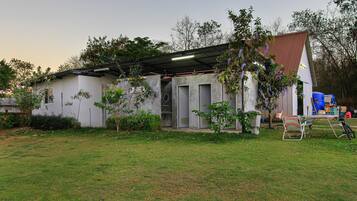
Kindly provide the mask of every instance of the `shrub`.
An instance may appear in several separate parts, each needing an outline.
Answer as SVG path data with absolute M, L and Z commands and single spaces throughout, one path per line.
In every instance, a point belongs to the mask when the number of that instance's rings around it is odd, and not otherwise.
M 12 113 L 4 114 L 6 113 L 0 113 L 0 128 L 4 128 L 3 129 L 7 128 L 12 128 L 21 127 L 27 125 L 27 120 L 28 118 L 22 114 Z
M 210 129 L 212 129 L 217 136 L 220 134 L 222 129 L 228 128 L 232 126 L 236 118 L 236 114 L 233 107 L 229 105 L 230 104 L 226 101 L 221 101 L 223 102 L 217 102 L 212 104 L 208 106 L 209 111 L 207 112 L 202 112 L 197 110 L 193 110 L 194 113 L 199 116 L 208 121 Z
M 123 116 L 119 118 L 120 130 L 142 130 L 151 131 L 160 130 L 161 120 L 159 115 L 156 115 L 149 112 L 140 111 L 132 115 L 124 116 Z M 115 118 L 111 117 L 107 119 L 106 124 L 107 128 L 112 129 L 116 129 Z
M 74 118 L 70 117 L 54 116 L 49 116 L 35 115 L 31 117 L 31 121 L 30 125 L 32 128 L 44 130 L 56 130 L 63 129 L 78 128 L 80 127 L 80 123 Z

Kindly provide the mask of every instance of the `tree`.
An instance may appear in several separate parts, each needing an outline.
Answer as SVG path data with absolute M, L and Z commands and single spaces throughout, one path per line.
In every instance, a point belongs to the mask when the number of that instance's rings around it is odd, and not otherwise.
M 41 103 L 43 96 L 43 94 L 41 93 L 37 94 L 33 93 L 32 88 L 19 87 L 14 90 L 13 97 L 15 98 L 16 102 L 16 103 L 19 108 L 27 117 L 27 123 L 28 125 L 32 112 L 32 110 L 40 108 Z
M 11 67 L 5 60 L 1 60 L 0 63 L 0 97 L 4 95 L 3 94 L 2 92 L 4 92 L 9 89 L 10 89 L 11 85 L 11 81 L 16 77 L 15 72 Z
M 34 82 L 39 79 L 46 80 L 50 79 L 51 69 L 47 67 L 44 71 L 41 66 L 40 66 L 35 67 L 35 65 L 29 62 L 20 60 L 18 59 L 11 59 L 10 64 L 11 67 L 14 71 L 16 76 L 12 83 L 12 88 L 15 88 L 21 86 L 29 87 Z
M 208 108 L 209 112 L 204 112 L 196 110 L 191 111 L 193 112 L 197 115 L 208 121 L 209 125 L 209 128 L 214 131 L 217 139 L 221 133 L 223 129 L 228 128 L 229 128 L 234 124 L 237 119 L 243 127 L 246 128 L 245 134 L 246 133 L 250 132 L 251 124 L 251 120 L 259 113 L 253 111 L 249 112 L 244 112 L 238 108 L 237 112 L 227 101 L 221 101 L 223 102 L 218 102 L 211 104 Z
M 157 56 L 162 54 L 161 48 L 162 48 L 167 44 L 162 42 L 155 42 L 151 40 L 147 37 L 137 37 L 132 40 L 126 37 L 122 36 L 108 40 L 106 36 L 103 37 L 95 38 L 89 38 L 86 49 L 83 50 L 80 56 L 80 60 L 87 66 L 93 66 L 107 64 L 118 64 L 118 67 L 120 62 L 131 61 L 136 61 L 139 59 L 144 57 Z
M 278 64 L 274 63 L 270 60 L 266 60 L 264 67 L 259 68 L 257 77 L 258 81 L 258 92 L 257 107 L 262 109 L 268 111 L 269 124 L 269 128 L 272 128 L 272 111 L 277 107 L 276 103 L 281 93 L 285 90 L 290 86 L 297 83 L 298 79 L 296 75 L 294 74 L 289 75 L 285 75 L 282 69 Z
M 221 133 L 222 129 L 231 127 L 234 122 L 235 122 L 236 118 L 236 113 L 233 107 L 231 107 L 229 103 L 225 101 L 221 101 L 223 102 L 217 102 L 212 104 L 208 106 L 208 112 L 203 112 L 196 110 L 191 111 L 193 112 L 197 115 L 208 121 L 210 129 L 212 129 L 216 135 L 217 138 Z
M 23 84 L 23 83 L 27 83 L 31 80 L 33 71 L 34 71 L 35 67 L 32 63 L 24 61 L 17 59 L 11 59 L 10 64 L 11 68 L 15 71 L 16 76 L 14 80 L 12 81 L 14 82 L 13 85 L 15 86 L 19 86 Z
M 211 20 L 198 25 L 197 33 L 198 37 L 199 46 L 201 47 L 205 47 L 210 46 L 221 44 L 223 40 L 223 34 L 220 28 L 221 26 L 222 25 L 213 20 Z
M 340 10 L 335 9 L 331 11 L 331 9 L 314 11 L 308 9 L 294 12 L 292 16 L 293 20 L 289 27 L 293 31 L 308 30 L 310 37 L 315 48 L 314 54 L 315 58 L 315 63 L 317 78 L 320 81 L 318 85 L 318 90 L 325 90 L 331 87 L 331 91 L 324 91 L 330 93 L 334 93 L 341 101 L 353 97 L 356 99 L 357 89 L 357 80 L 355 79 L 357 76 L 357 39 L 356 35 L 357 25 L 356 4 L 354 0 L 335 0 L 336 4 Z
M 198 21 L 193 20 L 187 16 L 179 20 L 176 25 L 173 29 L 173 33 L 171 36 L 172 39 L 171 44 L 171 50 L 176 51 L 187 50 L 197 48 L 211 46 L 220 44 L 226 39 L 221 29 L 221 25 L 216 21 L 212 20 L 201 23 L 197 22 Z
M 59 66 L 57 72 L 61 72 L 69 70 L 76 69 L 83 67 L 84 65 L 83 61 L 77 56 L 73 56 L 71 57 L 63 64 Z
M 49 67 L 44 70 L 43 71 L 41 66 L 38 66 L 35 71 L 32 72 L 32 75 L 29 81 L 30 82 L 32 82 L 28 84 L 32 84 L 31 83 L 41 79 L 43 81 L 48 81 L 52 79 L 51 73 L 51 69 Z
M 281 18 L 279 17 L 277 18 L 273 21 L 273 22 L 268 28 L 274 36 L 275 35 L 281 35 L 287 32 L 286 28 L 284 26 Z
M 77 115 L 76 116 L 77 121 L 79 121 L 81 106 L 82 101 L 90 98 L 91 96 L 89 92 L 85 91 L 82 89 L 80 89 L 75 95 L 70 98 L 74 101 L 78 101 Z M 73 103 L 66 103 L 66 105 L 73 105 Z
M 230 40 L 228 50 L 223 53 L 218 59 L 217 69 L 218 73 L 218 79 L 225 87 L 227 93 L 235 95 L 241 92 L 242 96 L 242 100 L 241 104 L 243 114 L 245 106 L 244 101 L 245 82 L 248 78 L 246 72 L 248 71 L 252 72 L 256 70 L 260 61 L 264 61 L 264 56 L 261 55 L 260 50 L 264 46 L 267 54 L 268 47 L 268 43 L 272 38 L 271 32 L 264 29 L 261 23 L 261 18 L 253 18 L 253 8 L 251 7 L 248 9 L 243 9 L 239 10 L 239 15 L 236 15 L 233 11 L 229 11 L 229 19 L 233 22 L 234 31 Z M 242 124 L 242 132 L 248 132 L 247 128 Z
M 144 77 L 141 74 L 141 66 L 137 65 L 134 65 L 134 66 L 130 68 L 130 71 L 128 79 L 128 83 L 130 87 L 130 92 L 127 93 L 129 104 L 128 102 L 129 108 L 132 102 L 137 111 L 142 103 L 143 103 L 149 98 L 155 95 L 155 93 L 153 90 L 146 81 Z
M 172 45 L 173 50 L 177 51 L 180 50 L 186 50 L 193 49 L 198 47 L 197 36 L 196 38 L 197 31 L 199 27 L 199 23 L 197 21 L 193 21 L 192 19 L 187 16 L 185 16 L 175 24 L 177 25 L 172 29 L 175 33 L 171 35 L 172 41 Z
M 151 40 L 147 37 L 137 37 L 132 40 L 128 40 L 125 46 L 124 51 L 124 55 L 128 60 L 133 61 L 138 61 L 138 60 L 146 57 L 157 56 L 161 55 L 165 52 L 163 50 L 167 44 L 168 43 L 162 42 L 155 42 Z
M 104 92 L 101 102 L 95 102 L 95 106 L 104 109 L 114 118 L 116 126 L 117 132 L 119 132 L 120 126 L 120 117 L 122 112 L 126 112 L 128 110 L 127 107 L 127 103 L 126 94 L 125 94 L 123 89 L 112 85 L 106 90 Z

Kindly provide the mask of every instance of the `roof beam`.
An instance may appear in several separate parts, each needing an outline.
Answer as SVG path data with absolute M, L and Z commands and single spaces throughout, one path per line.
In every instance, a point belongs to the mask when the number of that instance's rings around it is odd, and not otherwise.
M 211 68 L 212 68 L 214 67 L 210 64 L 203 62 L 198 59 L 194 58 L 196 59 L 193 59 L 194 61 L 204 66 Z

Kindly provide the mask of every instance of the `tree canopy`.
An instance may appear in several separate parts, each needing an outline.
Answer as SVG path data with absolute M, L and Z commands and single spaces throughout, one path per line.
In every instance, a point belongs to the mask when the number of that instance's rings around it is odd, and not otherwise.
M 163 54 L 162 48 L 163 49 L 167 43 L 161 42 L 156 42 L 151 40 L 147 37 L 137 37 L 131 40 L 128 37 L 120 36 L 117 38 L 108 39 L 105 35 L 104 37 L 97 37 L 89 38 L 87 43 L 87 47 L 83 50 L 80 56 L 80 60 L 84 62 L 85 65 L 90 66 L 103 65 L 101 64 L 119 63 L 125 61 L 136 61 L 141 58 L 145 57 L 156 56 Z
M 9 89 L 11 86 L 10 82 L 16 77 L 15 72 L 11 67 L 5 60 L 1 60 L 0 63 L 0 91 L 4 91 Z M 1 95 L 3 93 L 0 93 L 0 97 Z
M 308 9 L 294 12 L 292 16 L 293 20 L 290 26 L 290 30 L 297 31 L 304 30 L 308 30 L 313 44 L 315 63 L 318 85 L 317 89 L 324 92 L 333 93 L 343 102 L 347 104 L 353 102 L 353 100 L 346 100 L 353 96 L 356 101 L 357 87 L 357 23 L 356 0 L 334 0 L 338 8 L 329 8 L 325 10 L 312 11 Z
M 40 66 L 35 67 L 35 65 L 29 62 L 17 59 L 11 59 L 10 63 L 9 64 L 14 71 L 15 73 L 15 77 L 12 81 L 12 87 L 15 88 L 19 86 L 30 86 L 32 82 L 38 79 L 47 79 L 49 76 L 51 72 L 51 68 L 46 68 L 44 69 Z
M 172 39 L 171 44 L 171 49 L 174 51 L 188 50 L 191 49 L 204 47 L 216 45 L 220 44 L 224 42 L 224 35 L 221 29 L 221 24 L 214 20 L 206 21 L 202 23 L 196 21 L 187 16 L 185 16 L 175 24 L 177 25 L 172 29 L 173 32 L 171 36 Z

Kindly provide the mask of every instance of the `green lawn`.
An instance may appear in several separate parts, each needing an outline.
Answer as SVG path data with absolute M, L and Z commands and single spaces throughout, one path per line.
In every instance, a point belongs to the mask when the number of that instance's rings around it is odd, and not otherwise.
M 328 126 L 328 124 L 327 120 L 314 120 L 314 125 L 323 126 Z M 355 118 L 351 119 L 346 119 L 346 123 L 353 127 L 357 127 L 357 119 Z M 334 123 L 338 123 L 338 121 L 331 121 Z
M 0 136 L 0 200 L 290 200 L 357 200 L 357 140 L 334 139 L 332 134 L 322 133 L 327 131 L 314 131 L 315 137 L 298 142 L 281 142 L 281 130 L 263 130 L 260 137 L 238 136 L 231 134 L 224 135 L 218 142 L 211 139 L 212 134 L 162 132 L 150 133 L 141 132 L 117 134 L 111 131 L 82 129 L 75 131 L 42 132 L 36 131 L 22 133 L 18 132 L 9 136 Z

